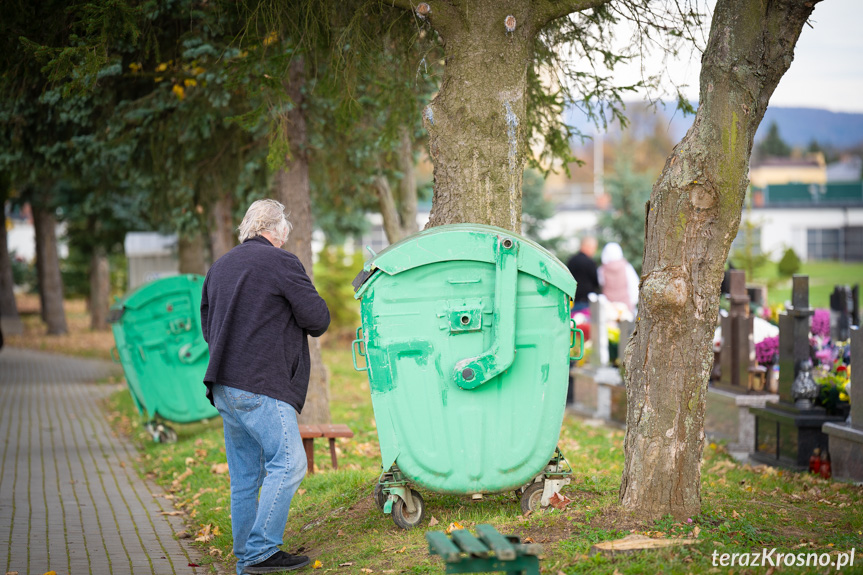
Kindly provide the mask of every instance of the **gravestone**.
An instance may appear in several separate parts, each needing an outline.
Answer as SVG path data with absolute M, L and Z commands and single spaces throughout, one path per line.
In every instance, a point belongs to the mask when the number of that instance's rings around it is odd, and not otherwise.
M 842 416 L 829 416 L 821 406 L 809 407 L 799 391 L 812 386 L 809 360 L 810 350 L 809 335 L 810 321 L 813 311 L 809 306 L 808 275 L 793 275 L 792 306 L 779 317 L 779 402 L 770 402 L 763 408 L 753 408 L 749 410 L 755 417 L 755 443 L 751 458 L 761 463 L 800 470 L 807 469 L 809 458 L 815 448 L 826 450 L 828 446 L 828 437 L 821 429 L 826 422 L 842 422 Z
M 591 350 L 590 361 L 591 365 L 598 367 L 607 366 L 609 363 L 609 357 L 607 323 L 608 318 L 606 308 L 602 300 L 590 301 L 590 332 Z
M 852 289 L 846 285 L 836 285 L 830 296 L 830 336 L 833 341 L 846 341 L 849 337 L 849 330 L 852 324 L 852 315 L 854 306 L 852 299 Z
M 572 368 L 571 372 L 573 379 L 573 402 L 568 407 L 572 412 L 583 416 L 594 417 L 609 421 L 615 416 L 619 418 L 622 412 L 624 418 L 616 423 L 625 423 L 625 388 L 618 368 L 610 365 L 607 319 L 607 314 L 604 302 L 599 300 L 590 302 L 590 333 L 591 351 L 589 360 L 585 366 Z M 621 335 L 618 346 L 619 354 L 622 354 L 633 328 L 621 326 Z M 628 330 L 628 335 L 624 341 L 624 330 Z
M 824 424 L 822 430 L 829 438 L 829 450 L 834 478 L 859 482 L 863 482 L 863 332 L 858 327 L 854 327 L 849 330 L 851 350 L 851 364 L 856 367 L 851 369 L 850 396 L 851 412 L 848 421 L 843 423 L 830 422 Z
M 749 371 L 755 364 L 753 333 L 754 320 L 749 311 L 749 296 L 745 281 L 745 272 L 741 270 L 729 270 L 726 274 L 731 304 L 728 316 L 721 318 L 722 345 L 719 354 L 719 378 L 708 390 L 705 417 L 705 432 L 712 439 L 727 440 L 729 452 L 739 459 L 746 459 L 754 444 L 755 430 L 755 420 L 750 411 L 750 407 L 764 407 L 768 401 L 778 401 L 778 396 L 761 389 L 757 394 L 749 389 Z
M 749 296 L 746 289 L 745 274 L 744 270 L 730 270 L 728 274 L 729 280 L 729 294 L 731 305 L 728 316 L 721 318 L 722 346 L 720 352 L 721 375 L 718 385 L 730 391 L 747 391 L 749 369 L 754 363 L 754 345 L 752 337 L 754 319 L 749 312 Z

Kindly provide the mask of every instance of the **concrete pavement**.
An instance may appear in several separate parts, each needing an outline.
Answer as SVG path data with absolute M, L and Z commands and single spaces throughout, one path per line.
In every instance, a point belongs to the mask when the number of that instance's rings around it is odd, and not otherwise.
M 138 453 L 127 440 L 113 435 L 99 402 L 122 386 L 92 383 L 120 370 L 109 362 L 74 358 L 8 347 L 0 350 L 0 566 L 2 573 L 41 574 L 54 570 L 58 575 L 187 574 L 208 572 L 189 565 L 200 563 L 200 552 L 176 539 L 175 534 L 185 528 L 180 518 L 162 515 L 166 500 L 152 496 L 162 488 L 139 477 L 133 465 Z

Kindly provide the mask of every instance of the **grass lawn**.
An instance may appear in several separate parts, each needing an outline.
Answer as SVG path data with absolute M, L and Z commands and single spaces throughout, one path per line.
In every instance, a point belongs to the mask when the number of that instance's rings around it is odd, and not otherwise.
M 846 263 L 834 261 L 813 261 L 802 263 L 799 273 L 809 275 L 810 301 L 810 306 L 814 308 L 829 308 L 829 297 L 833 290 L 835 285 L 840 284 L 850 285 L 859 284 L 863 285 L 863 263 Z M 776 263 L 772 263 L 764 266 L 756 272 L 754 280 L 747 278 L 747 283 L 762 283 L 768 285 L 768 300 L 771 305 L 788 302 L 791 298 L 791 278 L 779 278 Z
M 308 554 L 319 568 L 305 571 L 360 574 L 443 573 L 443 562 L 428 554 L 424 531 L 444 529 L 454 521 L 472 530 L 478 523 L 489 523 L 505 534 L 517 534 L 543 546 L 542 571 L 549 574 L 704 573 L 837 573 L 834 567 L 807 568 L 715 567 L 713 553 L 759 552 L 776 547 L 778 553 L 817 552 L 831 554 L 831 559 L 856 547 L 856 565 L 842 573 L 863 573 L 863 487 L 839 483 L 808 475 L 734 463 L 720 444 L 706 446 L 702 482 L 703 512 L 681 523 L 668 518 L 645 524 L 631 519 L 616 505 L 623 462 L 623 432 L 570 417 L 564 420 L 559 445 L 575 471 L 573 483 L 563 491 L 572 501 L 567 508 L 522 516 L 517 498 L 511 493 L 488 496 L 481 500 L 421 491 L 426 503 L 426 518 L 422 527 L 404 532 L 377 509 L 371 493 L 380 471 L 380 455 L 366 376 L 353 370 L 349 349 L 324 349 L 324 359 L 331 375 L 332 421 L 350 424 L 356 437 L 338 441 L 340 470 L 331 471 L 326 443 L 318 440 L 315 460 L 322 466 L 315 475 L 307 476 L 294 500 L 285 535 L 285 550 Z M 142 428 L 127 391 L 116 394 L 106 408 L 115 428 L 130 435 L 141 448 L 140 469 L 166 488 L 168 497 L 190 524 L 189 531 L 214 561 L 225 562 L 232 571 L 229 489 L 220 420 L 177 426 L 179 441 L 172 445 L 154 444 Z M 695 537 L 694 545 L 613 557 L 588 554 L 593 543 L 622 537 L 634 532 L 662 538 Z

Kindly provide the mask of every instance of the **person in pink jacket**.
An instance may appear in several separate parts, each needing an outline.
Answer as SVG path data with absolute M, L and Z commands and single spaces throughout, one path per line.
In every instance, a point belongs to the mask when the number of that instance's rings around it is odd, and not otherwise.
M 623 303 L 633 314 L 638 301 L 638 290 L 639 278 L 633 266 L 625 259 L 621 246 L 615 242 L 610 242 L 603 248 L 601 256 L 601 265 L 598 269 L 598 279 L 601 286 L 603 295 L 612 303 Z

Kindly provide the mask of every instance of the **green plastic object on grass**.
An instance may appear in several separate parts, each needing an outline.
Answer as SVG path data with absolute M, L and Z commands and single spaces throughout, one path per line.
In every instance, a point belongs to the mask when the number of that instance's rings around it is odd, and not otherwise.
M 412 484 L 440 493 L 479 494 L 518 489 L 524 492 L 532 483 L 552 478 L 560 481 L 567 474 L 555 466 L 564 462 L 556 448 L 565 407 L 570 359 L 575 331 L 570 319 L 570 305 L 577 286 L 566 266 L 538 244 L 508 230 L 474 223 L 433 227 L 389 247 L 371 258 L 354 281 L 355 297 L 361 301 L 362 326 L 353 345 L 355 367 L 368 373 L 384 471 L 375 494 L 380 507 L 396 515 L 401 500 L 403 522 L 408 526 L 421 515 L 422 498 L 408 486 Z M 548 505 L 547 496 L 561 487 L 559 483 L 542 496 L 543 505 Z
M 216 416 L 218 412 L 206 398 L 203 379 L 209 360 L 208 345 L 203 339 L 200 317 L 203 277 L 189 274 L 168 277 L 148 283 L 131 292 L 112 306 L 109 317 L 115 340 L 114 359 L 122 365 L 127 383 L 137 409 L 146 419 L 146 427 L 156 441 L 169 442 L 176 440 L 176 433 L 160 420 L 181 423 L 189 423 Z

